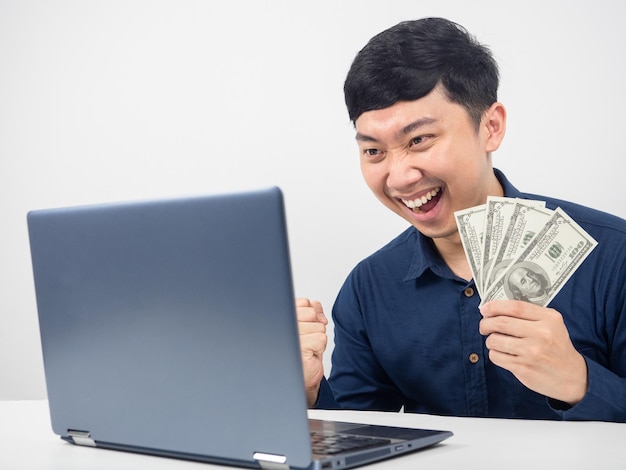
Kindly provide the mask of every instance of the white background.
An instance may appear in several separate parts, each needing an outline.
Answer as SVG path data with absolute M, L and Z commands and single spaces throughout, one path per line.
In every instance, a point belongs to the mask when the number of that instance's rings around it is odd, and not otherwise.
M 45 392 L 25 217 L 30 209 L 88 203 L 208 193 L 278 185 L 285 191 L 296 294 L 322 299 L 328 314 L 340 285 L 354 264 L 399 233 L 407 224 L 378 203 L 361 180 L 352 128 L 343 105 L 342 85 L 354 54 L 376 33 L 402 20 L 443 15 L 466 26 L 480 41 L 490 46 L 500 64 L 502 80 L 500 98 L 509 111 L 507 138 L 493 159 L 519 189 L 567 199 L 626 217 L 623 144 L 626 131 L 625 3 L 618 0 L 527 0 L 523 2 L 442 0 L 436 2 L 352 0 L 348 1 L 238 1 L 136 0 L 68 1 L 0 0 L 0 399 L 45 398 Z

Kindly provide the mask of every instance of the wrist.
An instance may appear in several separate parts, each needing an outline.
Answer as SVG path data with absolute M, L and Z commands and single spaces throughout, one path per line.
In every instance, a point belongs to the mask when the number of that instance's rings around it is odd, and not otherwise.
M 578 354 L 578 358 L 575 376 L 575 378 L 566 394 L 560 399 L 562 401 L 570 406 L 574 406 L 582 400 L 586 394 L 588 389 L 588 373 L 586 361 L 582 355 Z

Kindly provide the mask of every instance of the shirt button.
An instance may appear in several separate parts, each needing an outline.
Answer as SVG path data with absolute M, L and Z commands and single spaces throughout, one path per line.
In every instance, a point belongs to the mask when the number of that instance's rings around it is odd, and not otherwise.
M 467 297 L 471 297 L 473 296 L 475 291 L 474 290 L 472 287 L 469 287 L 464 290 L 464 295 Z
M 476 364 L 479 360 L 479 355 L 476 353 L 471 353 L 468 358 L 469 360 L 472 364 Z

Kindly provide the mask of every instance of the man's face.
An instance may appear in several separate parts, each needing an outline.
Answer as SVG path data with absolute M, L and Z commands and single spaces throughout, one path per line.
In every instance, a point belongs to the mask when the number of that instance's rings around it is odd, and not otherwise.
M 399 102 L 387 108 L 363 113 L 355 123 L 360 154 L 361 170 L 367 184 L 383 204 L 404 218 L 425 235 L 435 239 L 444 237 L 458 241 L 458 235 L 453 213 L 458 210 L 485 203 L 487 195 L 502 195 L 502 190 L 492 171 L 490 152 L 497 148 L 504 134 L 505 112 L 501 105 L 496 104 L 486 113 L 478 131 L 470 119 L 464 107 L 451 101 L 437 88 L 428 95 L 416 101 Z M 492 123 L 488 117 L 496 105 L 500 107 L 495 116 L 501 120 L 499 133 L 493 132 Z
M 530 298 L 539 297 L 543 292 L 543 288 L 541 284 L 537 279 L 534 273 L 525 268 L 518 268 L 511 273 L 509 277 L 509 283 L 517 287 L 523 295 Z

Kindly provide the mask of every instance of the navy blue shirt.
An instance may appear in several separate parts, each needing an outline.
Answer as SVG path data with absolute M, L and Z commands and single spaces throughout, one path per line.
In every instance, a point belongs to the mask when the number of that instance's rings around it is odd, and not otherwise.
M 588 392 L 581 402 L 571 407 L 531 391 L 519 382 L 512 374 L 489 361 L 485 338 L 479 332 L 480 313 L 478 307 L 480 300 L 473 280 L 469 282 L 454 275 L 439 255 L 432 241 L 411 227 L 387 245 L 358 264 L 348 277 L 337 298 L 332 311 L 335 335 L 331 374 L 322 384 L 317 407 L 396 411 L 404 407 L 404 411 L 446 415 L 519 418 L 626 421 L 626 220 L 575 204 L 546 197 L 521 193 L 511 185 L 501 172 L 494 170 L 507 197 L 543 200 L 550 209 L 560 207 L 598 241 L 598 245 L 548 306 L 562 313 L 574 346 L 585 358 L 588 368 Z

